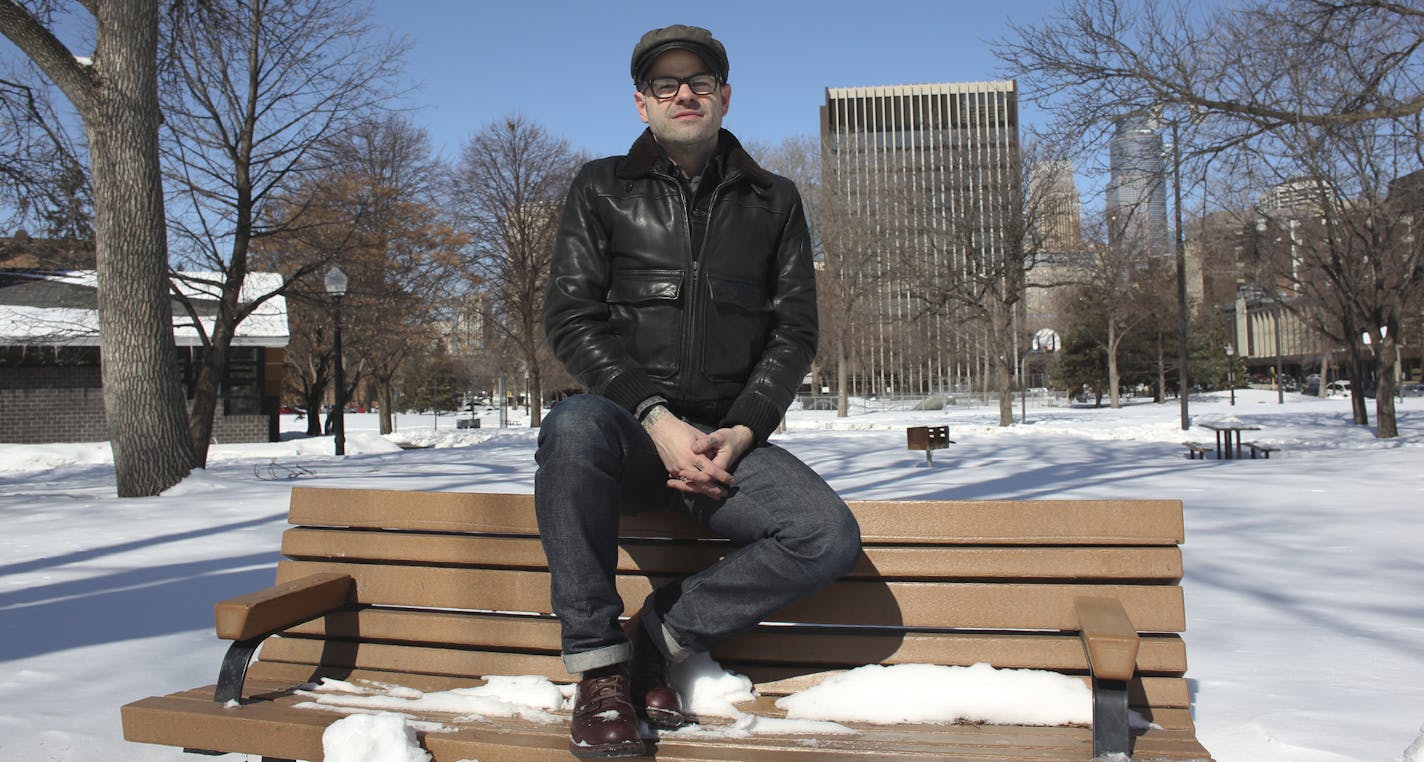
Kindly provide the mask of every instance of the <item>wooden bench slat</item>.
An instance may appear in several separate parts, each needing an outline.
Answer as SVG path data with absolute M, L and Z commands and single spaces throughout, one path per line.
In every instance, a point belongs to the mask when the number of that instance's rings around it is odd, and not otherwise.
M 1176 547 L 890 547 L 869 546 L 850 576 L 916 580 L 931 575 L 948 579 L 1062 579 L 1179 582 L 1182 574 L 1181 553 Z M 391 532 L 326 528 L 294 527 L 283 533 L 282 554 L 292 558 L 318 559 L 322 558 L 507 568 L 544 569 L 547 564 L 539 539 L 531 537 L 485 536 L 420 532 Z M 687 574 L 706 567 L 731 547 L 727 544 L 629 540 L 620 547 L 618 569 L 624 572 L 640 571 L 663 574 Z
M 1126 545 L 1177 545 L 1184 535 L 1180 500 L 1099 501 L 1085 500 L 1031 500 L 1027 501 L 852 501 L 850 505 L 860 522 L 864 541 L 918 544 L 956 542 L 977 544 Z M 288 521 L 294 525 L 337 526 L 537 536 L 532 495 L 331 489 L 295 487 Z M 687 539 L 710 536 L 699 525 L 671 510 L 655 510 L 624 518 L 623 535 Z
M 409 687 L 424 691 L 441 691 L 481 684 L 483 675 L 470 674 L 444 675 L 391 671 L 335 665 L 322 667 L 314 663 L 257 661 L 253 664 L 249 677 L 253 687 L 249 695 L 260 695 L 273 690 L 282 691 L 324 677 L 352 681 L 366 680 Z M 1191 697 L 1189 680 L 1179 677 L 1146 677 L 1132 682 L 1130 689 L 1130 705 L 1147 719 L 1171 728 L 1191 729 Z M 784 670 L 778 673 L 769 668 L 757 667 L 749 670 L 767 679 L 753 679 L 762 696 L 778 697 L 811 687 L 827 676 L 844 670 L 827 670 L 820 673 L 808 674 Z M 211 701 L 212 688 L 195 689 L 195 695 Z M 779 711 L 765 709 L 772 716 L 780 716 Z
M 543 654 L 470 650 L 400 645 L 362 641 L 313 640 L 304 638 L 275 638 L 264 644 L 260 657 L 261 661 L 333 666 L 379 670 L 411 674 L 434 674 L 479 677 L 487 675 L 541 675 L 557 682 L 570 682 L 577 679 L 564 670 L 559 654 Z
M 366 642 L 343 642 L 311 640 L 302 638 L 277 638 L 265 645 L 259 665 L 278 663 L 330 668 L 337 676 L 353 670 L 380 671 L 400 675 L 440 675 L 471 680 L 490 675 L 540 675 L 556 682 L 572 682 L 577 678 L 565 671 L 557 655 L 462 650 Z M 721 662 L 724 668 L 745 675 L 755 683 L 759 692 L 768 695 L 784 695 L 813 687 L 827 676 L 844 672 L 847 668 L 827 668 L 746 663 L 728 659 Z M 1190 706 L 1190 695 L 1184 678 L 1143 676 L 1131 684 L 1130 698 L 1136 706 Z
M 852 631 L 827 628 L 789 628 L 770 626 L 756 629 L 714 650 L 714 658 L 741 662 L 815 664 L 837 667 L 856 666 L 865 662 L 852 655 L 866 653 L 886 654 L 880 664 L 925 663 L 966 666 L 985 661 L 1003 667 L 1081 671 L 1088 667 L 1078 636 L 1046 633 L 997 633 Z M 561 646 L 557 619 L 493 614 L 365 608 L 332 614 L 287 630 L 294 636 L 340 639 L 362 638 L 382 642 L 447 646 L 458 648 L 557 654 Z M 1137 662 L 1138 672 L 1145 675 L 1181 675 L 1187 667 L 1185 645 L 1178 635 L 1143 636 Z
M 1080 500 L 1026 500 L 1022 501 L 860 501 L 851 503 L 864 536 L 875 542 L 928 543 L 948 540 L 977 544 L 1112 545 L 1178 545 L 1184 534 L 1180 501 L 1166 500 L 1102 501 Z
M 834 583 L 807 600 L 778 613 L 774 621 L 889 626 L 1073 630 L 1078 625 L 1072 602 L 1080 597 L 1115 597 L 1121 599 L 1133 623 L 1142 631 L 1179 632 L 1185 628 L 1183 598 L 1179 586 L 1135 585 L 893 582 L 847 581 Z M 355 596 L 357 603 L 452 609 L 479 608 L 498 611 L 550 613 L 548 574 L 544 572 L 299 561 L 286 560 L 278 564 L 278 583 L 320 572 L 347 574 L 357 580 Z M 654 587 L 672 580 L 638 575 L 619 576 L 617 585 L 628 611 L 636 610 Z
M 786 760 L 878 759 L 944 759 L 944 748 L 954 748 L 958 759 L 1009 760 L 1082 760 L 1091 752 L 1086 728 L 954 725 L 876 726 L 854 724 L 859 733 L 848 737 L 818 737 L 814 748 L 802 743 L 804 736 L 755 736 L 751 738 L 696 738 L 697 746 L 673 736 L 662 739 L 656 752 L 659 760 L 739 759 L 745 762 L 780 762 Z M 320 735 L 335 715 L 323 711 L 292 709 L 302 698 L 285 695 L 232 710 L 209 702 L 210 690 L 198 689 L 168 696 L 146 699 L 124 708 L 126 730 L 140 731 L 147 742 L 183 745 L 182 739 L 232 738 L 250 755 L 281 747 L 288 754 L 293 747 L 262 743 L 276 736 L 315 760 L 321 756 Z M 564 724 L 545 725 L 513 719 L 502 721 L 499 730 L 482 723 L 461 724 L 455 732 L 423 735 L 423 740 L 436 762 L 478 758 L 516 761 L 568 759 Z M 1189 759 L 1209 756 L 1193 737 L 1188 711 L 1159 710 L 1152 719 L 1163 727 L 1136 737 L 1133 756 L 1140 759 Z M 745 708 L 772 717 L 769 697 Z M 455 726 L 448 714 L 420 718 Z M 719 725 L 729 721 L 710 718 L 706 721 Z

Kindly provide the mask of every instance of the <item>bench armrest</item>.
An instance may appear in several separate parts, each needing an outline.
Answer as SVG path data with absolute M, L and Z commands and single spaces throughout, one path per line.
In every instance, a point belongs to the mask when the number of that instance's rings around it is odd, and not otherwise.
M 244 641 L 266 635 L 343 607 L 353 602 L 354 580 L 348 575 L 332 573 L 318 573 L 220 602 L 214 608 L 217 635 L 225 640 Z
M 216 634 L 221 638 L 234 641 L 229 648 L 220 667 L 214 701 L 223 704 L 240 700 L 248 667 L 257 649 L 268 636 L 280 630 L 347 606 L 354 598 L 354 579 L 347 575 L 332 573 L 319 573 L 220 602 L 215 607 Z
M 1080 638 L 1087 654 L 1090 670 L 1095 678 L 1108 680 L 1129 680 L 1133 677 L 1140 641 L 1139 636 L 1119 601 L 1111 598 L 1080 598 L 1075 602 L 1080 631 Z
M 1116 754 L 1128 755 L 1130 751 L 1130 727 L 1128 703 L 1128 684 L 1134 674 L 1139 644 L 1139 636 L 1119 600 L 1110 598 L 1080 598 L 1075 603 L 1080 638 L 1088 658 L 1093 693 L 1093 752 L 1095 758 Z

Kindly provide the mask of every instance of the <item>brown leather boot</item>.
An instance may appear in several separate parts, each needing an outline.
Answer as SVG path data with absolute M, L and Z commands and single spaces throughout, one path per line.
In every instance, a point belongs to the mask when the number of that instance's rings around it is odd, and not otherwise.
M 633 651 L 631 670 L 633 703 L 652 727 L 667 730 L 679 728 L 687 722 L 678 693 L 670 686 L 669 671 L 666 659 L 650 638 L 639 617 L 634 617 L 629 624 L 629 633 Z
M 637 715 L 630 696 L 630 681 L 627 664 L 617 664 L 584 673 L 576 688 L 575 703 L 570 728 L 570 751 L 576 757 L 583 759 L 600 759 L 644 756 L 647 750 L 646 745 L 640 735 Z

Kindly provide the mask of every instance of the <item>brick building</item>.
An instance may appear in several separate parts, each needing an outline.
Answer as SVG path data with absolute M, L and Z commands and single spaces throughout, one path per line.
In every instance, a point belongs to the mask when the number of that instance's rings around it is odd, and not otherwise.
M 0 443 L 33 443 L 104 441 L 108 439 L 103 403 L 96 296 L 97 279 L 93 270 L 0 269 L 0 422 Z M 275 441 L 278 437 L 277 414 L 288 333 L 285 300 L 275 296 L 239 325 L 215 416 L 213 436 L 214 443 Z M 191 399 L 202 345 L 194 320 L 174 301 L 174 332 L 185 391 Z M 210 325 L 217 299 L 205 296 L 197 278 L 181 285 L 198 307 L 198 319 Z M 280 275 L 259 272 L 248 277 L 243 296 L 268 293 L 281 285 Z

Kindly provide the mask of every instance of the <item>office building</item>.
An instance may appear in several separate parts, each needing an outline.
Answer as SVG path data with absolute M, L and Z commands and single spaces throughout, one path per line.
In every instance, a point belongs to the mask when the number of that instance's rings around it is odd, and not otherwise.
M 1001 261 L 1011 248 L 1014 225 L 1021 224 L 1020 169 L 1017 91 L 1014 81 L 996 81 L 828 89 L 822 113 L 824 191 L 822 203 L 835 207 L 820 234 L 837 277 L 858 279 L 857 300 L 837 317 L 854 323 L 854 345 L 846 358 L 852 365 L 852 394 L 920 394 L 969 386 L 982 389 L 990 351 L 983 317 L 947 298 L 957 279 L 971 278 Z
M 1156 119 L 1144 115 L 1120 119 L 1109 143 L 1110 178 L 1107 190 L 1107 205 L 1109 243 L 1129 254 L 1141 253 L 1162 256 L 1170 254 L 1167 218 L 1166 188 L 1162 140 Z

